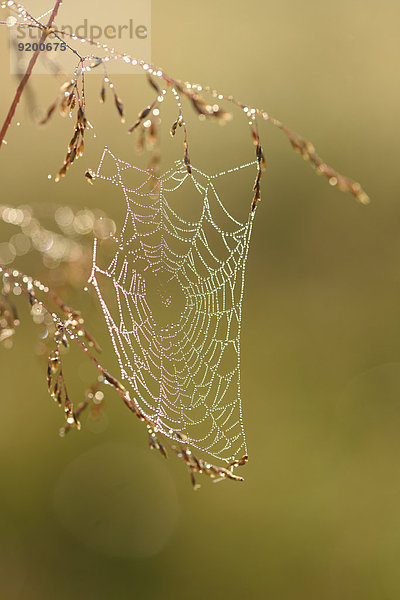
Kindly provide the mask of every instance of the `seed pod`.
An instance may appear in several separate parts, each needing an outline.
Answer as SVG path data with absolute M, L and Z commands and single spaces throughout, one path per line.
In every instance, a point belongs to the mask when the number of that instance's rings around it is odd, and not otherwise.
M 55 181 L 56 183 L 59 182 L 61 178 L 65 176 L 67 169 L 67 164 L 64 164 L 62 168 L 60 169 L 55 178 Z
M 147 74 L 147 79 L 151 87 L 156 91 L 158 95 L 162 92 L 161 91 L 159 87 L 155 82 L 151 76 L 149 75 L 151 74 Z
M 260 164 L 263 169 L 265 169 L 265 159 L 263 151 L 260 143 L 257 144 L 256 154 L 258 163 Z
M 83 156 L 84 152 L 84 140 L 82 139 L 78 148 L 77 155 L 78 158 L 82 156 Z
M 229 468 L 238 466 L 242 466 L 248 463 L 248 455 L 245 455 L 240 458 L 241 459 L 234 460 L 229 464 Z
M 151 110 L 151 108 L 152 107 L 148 106 L 139 114 L 138 118 L 141 120 L 142 120 L 146 117 L 147 117 Z
M 187 143 L 185 142 L 184 161 L 185 164 L 188 172 L 190 175 L 192 172 L 191 165 L 189 156 L 188 147 Z
M 163 444 L 159 441 L 158 442 L 158 448 L 161 454 L 166 458 L 167 458 L 167 453 L 165 448 Z
M 208 116 L 212 111 L 211 107 L 204 102 L 205 101 L 200 98 L 200 96 L 191 96 L 190 100 L 191 99 L 193 106 L 198 114 L 201 115 Z
M 77 148 L 78 147 L 74 146 L 71 151 L 70 154 L 69 159 L 71 165 L 74 161 L 77 153 Z
M 31 306 L 33 306 L 33 303 L 34 305 L 36 299 L 34 294 L 33 290 L 30 290 L 29 293 L 29 301 Z
M 258 189 L 255 194 L 252 202 L 251 211 L 254 212 L 261 197 L 260 192 L 260 190 Z
M 47 112 L 45 117 L 39 122 L 39 125 L 43 125 L 48 122 L 52 115 L 53 115 L 54 111 L 57 106 L 58 102 L 58 100 L 56 100 L 49 108 Z
M 49 361 L 47 369 L 47 379 L 48 387 L 49 389 L 51 384 L 52 372 L 51 361 Z
M 137 121 L 132 125 L 128 131 L 128 133 L 132 133 L 148 115 L 149 114 L 151 110 L 151 106 L 148 106 L 139 113 Z
M 80 130 L 77 126 L 74 131 L 73 137 L 71 139 L 68 146 L 68 151 L 70 152 L 74 146 L 76 142 L 80 132 Z
M 103 372 L 103 376 L 106 381 L 107 382 L 118 390 L 124 392 L 126 392 L 125 388 L 120 384 L 118 380 L 112 376 L 106 371 L 104 370 Z
M 103 103 L 105 102 L 106 96 L 106 91 L 104 83 L 103 83 L 100 94 L 100 102 Z
M 145 147 L 146 135 L 146 131 L 148 131 L 144 128 L 142 128 L 137 138 L 136 147 L 136 151 L 139 153 L 143 152 L 143 151 Z
M 75 83 L 71 81 L 67 81 L 61 86 L 60 90 L 63 92 L 69 91 L 69 90 L 74 84 Z
M 62 392 L 61 387 L 58 391 L 57 395 L 56 400 L 60 407 L 62 404 Z
M 121 119 L 122 124 L 123 123 L 125 122 L 125 118 L 123 109 L 123 105 L 120 99 L 117 95 L 118 94 L 114 94 L 115 104 L 116 106 Z
M 66 98 L 66 106 L 69 107 L 71 106 L 71 104 L 75 97 L 75 94 L 73 90 Z
M 196 480 L 194 474 L 192 470 L 190 470 L 190 476 L 192 485 L 194 490 L 197 491 L 200 487 L 200 485 L 196 483 Z
M 77 124 L 79 124 L 84 122 L 84 114 L 83 110 L 81 106 L 79 106 L 77 113 Z
M 173 124 L 171 128 L 170 133 L 171 137 L 173 137 L 175 136 L 178 125 L 178 120 L 176 120 Z

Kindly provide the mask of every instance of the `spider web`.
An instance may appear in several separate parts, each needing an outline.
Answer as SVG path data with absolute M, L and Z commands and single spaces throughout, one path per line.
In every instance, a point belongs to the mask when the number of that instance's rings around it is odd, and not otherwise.
M 97 264 L 99 246 L 95 239 L 92 274 L 89 281 L 95 287 L 121 370 L 121 378 L 128 382 L 134 393 L 134 400 L 159 431 L 172 439 L 178 440 L 177 434 L 185 437 L 186 443 L 218 459 L 228 462 L 247 453 L 241 403 L 240 382 L 240 339 L 245 269 L 255 212 L 251 212 L 245 222 L 238 221 L 226 210 L 216 191 L 215 180 L 254 165 L 250 163 L 210 177 L 193 167 L 190 175 L 182 161 L 176 161 L 175 166 L 161 176 L 139 168 L 119 159 L 106 147 L 95 176 L 118 187 L 125 198 L 127 210 L 122 230 L 114 239 L 116 250 L 111 262 L 103 269 Z M 105 162 L 113 165 L 111 174 L 106 174 Z M 193 212 L 190 219 L 184 216 L 188 210 Z

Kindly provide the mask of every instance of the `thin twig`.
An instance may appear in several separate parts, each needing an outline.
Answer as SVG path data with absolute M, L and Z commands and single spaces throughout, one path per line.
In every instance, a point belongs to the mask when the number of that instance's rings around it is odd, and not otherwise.
M 44 28 L 37 49 L 29 62 L 27 69 L 18 86 L 13 100 L 0 132 L 0 148 L 2 147 L 4 138 L 11 123 L 22 94 L 27 83 L 32 73 L 33 69 L 41 51 L 40 47 L 51 31 L 51 26 L 57 15 L 58 10 L 63 0 L 56 0 L 54 7 L 46 27 Z

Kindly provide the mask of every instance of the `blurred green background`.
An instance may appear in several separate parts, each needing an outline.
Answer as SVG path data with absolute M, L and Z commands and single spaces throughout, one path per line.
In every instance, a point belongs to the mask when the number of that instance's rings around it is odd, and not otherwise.
M 242 387 L 250 459 L 243 484 L 202 482 L 201 491 L 194 493 L 181 463 L 147 452 L 143 429 L 110 391 L 107 397 L 107 415 L 98 427 L 83 420 L 83 431 L 59 439 L 62 414 L 47 395 L 43 360 L 33 354 L 37 336 L 24 303 L 20 304 L 22 324 L 11 351 L 0 349 L 1 397 L 0 442 L 1 482 L 0 507 L 0 597 L 5 600 L 144 598 L 269 598 L 275 600 L 396 600 L 400 595 L 400 244 L 398 77 L 400 5 L 393 0 L 282 1 L 247 4 L 234 0 L 192 2 L 152 0 L 152 60 L 178 78 L 208 84 L 264 109 L 313 141 L 320 154 L 334 167 L 363 183 L 373 202 L 367 208 L 329 186 L 292 152 L 286 139 L 266 123 L 260 130 L 268 161 L 248 264 L 242 340 Z M 11 128 L 0 156 L 1 203 L 101 208 L 119 223 L 125 213 L 117 195 L 105 185 L 87 186 L 82 175 L 87 167 L 96 168 L 104 141 L 122 158 L 134 161 L 134 144 L 120 124 L 114 107 L 100 107 L 97 97 L 100 80 L 92 78 L 94 97 L 89 112 L 99 134 L 81 161 L 58 186 L 46 177 L 60 168 L 72 125 L 57 116 L 43 129 L 32 123 L 26 102 L 17 109 L 21 126 Z M 191 160 L 209 173 L 253 159 L 253 150 L 242 115 L 224 127 L 198 123 L 191 109 Z M 112 350 L 95 299 L 78 291 L 66 299 L 90 315 L 88 322 L 104 346 L 104 363 L 117 373 Z M 147 102 L 150 92 L 142 75 L 114 79 L 131 121 Z M 17 82 L 9 74 L 8 33 L 0 29 L 1 73 L 0 116 L 7 111 Z M 32 78 L 38 105 L 48 107 L 60 84 L 47 75 Z M 223 201 L 231 210 L 245 214 L 252 196 L 233 182 Z M 180 157 L 181 141 L 168 139 L 169 122 L 163 122 L 163 166 Z M 76 398 L 89 380 L 76 353 L 70 359 Z M 38 261 L 16 263 L 18 267 L 35 271 Z M 2 237 L 7 240 L 10 232 L 2 225 Z

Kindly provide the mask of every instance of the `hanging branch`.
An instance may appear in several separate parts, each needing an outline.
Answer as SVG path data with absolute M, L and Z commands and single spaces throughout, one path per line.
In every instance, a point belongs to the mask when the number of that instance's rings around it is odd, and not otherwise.
M 36 27 L 42 31 L 41 43 L 51 33 L 56 36 L 91 45 L 106 53 L 106 60 L 94 55 L 82 56 L 69 44 L 65 42 L 68 50 L 80 57 L 78 65 L 82 78 L 82 89 L 84 85 L 84 64 L 91 62 L 85 67 L 87 72 L 102 64 L 105 72 L 105 81 L 109 81 L 106 70 L 106 64 L 110 59 L 123 61 L 132 65 L 141 67 L 148 79 L 150 86 L 158 95 L 156 99 L 139 113 L 137 121 L 129 128 L 128 133 L 134 131 L 163 99 L 168 90 L 172 90 L 175 96 L 186 98 L 200 118 L 205 119 L 227 120 L 231 117 L 230 113 L 221 108 L 218 102 L 225 101 L 240 109 L 244 114 L 251 129 L 256 126 L 256 117 L 268 122 L 283 132 L 296 152 L 300 153 L 316 172 L 326 177 L 331 185 L 350 193 L 360 202 L 366 205 L 370 200 L 360 184 L 340 174 L 319 157 L 312 144 L 286 127 L 283 123 L 259 108 L 249 106 L 230 95 L 224 94 L 210 87 L 181 81 L 170 76 L 163 70 L 142 60 L 137 59 L 97 41 L 51 27 L 62 0 L 57 0 L 47 26 L 38 23 L 23 6 L 12 1 L 3 6 L 16 13 L 18 17 L 23 16 L 31 21 L 31 27 Z M 13 118 L 16 107 L 38 57 L 39 49 L 32 57 L 25 74 L 18 88 L 0 134 L 0 146 Z M 189 173 L 191 169 L 188 146 L 188 136 L 185 123 L 180 109 L 179 125 L 184 127 L 184 163 Z M 253 189 L 255 193 L 252 203 L 252 211 L 261 198 L 261 171 L 258 157 L 258 175 Z M 121 100 L 114 90 L 114 101 L 122 123 L 125 119 L 124 108 Z M 158 78 L 165 82 L 166 86 L 162 91 L 156 80 Z M 106 101 L 104 82 L 100 96 L 102 102 Z M 48 120 L 55 110 L 51 107 L 44 121 Z M 67 157 L 67 165 L 61 176 L 65 174 L 71 162 Z M 178 124 L 174 123 L 171 130 L 173 136 Z M 204 97 L 204 93 L 212 98 L 209 103 Z M 78 94 L 77 76 L 75 76 L 76 91 Z M 144 145 L 144 133 L 139 144 Z

